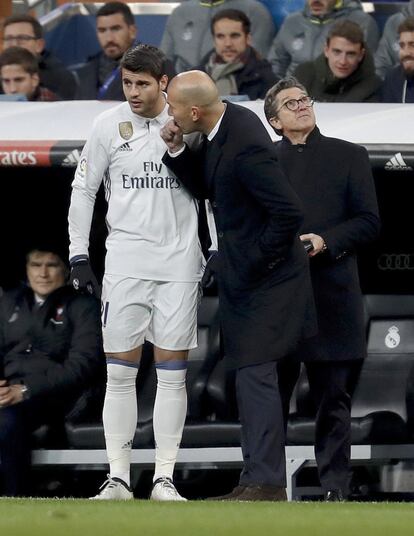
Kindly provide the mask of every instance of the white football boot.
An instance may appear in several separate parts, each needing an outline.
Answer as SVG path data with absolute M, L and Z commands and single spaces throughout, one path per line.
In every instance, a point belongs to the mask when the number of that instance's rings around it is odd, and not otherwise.
M 160 501 L 187 501 L 187 499 L 181 496 L 176 489 L 171 479 L 167 477 L 159 477 L 153 484 L 152 491 L 150 497 L 151 500 Z
M 95 496 L 89 498 L 92 500 L 133 500 L 133 493 L 130 487 L 122 480 L 118 478 L 111 478 L 108 473 L 107 479 L 100 488 L 99 493 Z

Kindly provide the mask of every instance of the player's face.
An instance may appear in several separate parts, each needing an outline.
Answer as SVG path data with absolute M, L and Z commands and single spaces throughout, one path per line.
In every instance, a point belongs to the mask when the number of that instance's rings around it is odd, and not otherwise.
M 34 251 L 29 256 L 26 266 L 26 271 L 29 284 L 33 291 L 42 298 L 46 298 L 50 293 L 64 285 L 66 277 L 66 269 L 61 259 L 55 254 L 46 252 Z
M 135 73 L 126 69 L 122 69 L 122 78 L 123 90 L 132 112 L 143 117 L 152 118 L 156 117 L 162 110 L 165 104 L 165 100 L 163 92 L 165 90 L 168 80 L 167 76 L 163 75 L 159 82 L 149 74 L 145 73 Z
M 250 34 L 245 33 L 241 22 L 223 18 L 216 22 L 214 26 L 214 42 L 216 53 L 223 59 L 225 63 L 231 63 L 236 62 L 245 51 L 250 42 Z
M 184 102 L 183 101 L 174 86 L 170 86 L 168 91 L 167 100 L 169 106 L 168 111 L 169 115 L 172 116 L 175 122 L 181 129 L 183 133 L 187 134 L 196 131 L 196 125 L 193 119 L 192 108 L 191 104 Z
M 121 57 L 125 51 L 131 47 L 136 37 L 136 26 L 127 24 L 122 14 L 118 13 L 110 15 L 97 17 L 96 24 L 97 38 L 104 53 L 108 58 L 117 59 Z
M 290 110 L 285 104 L 290 100 L 298 100 L 308 95 L 304 91 L 297 87 L 293 87 L 281 91 L 277 96 L 275 106 L 275 117 L 270 120 L 271 125 L 276 128 L 283 131 L 283 134 L 289 138 L 292 135 L 300 133 L 306 134 L 312 131 L 316 121 L 312 105 L 311 107 L 299 102 L 296 110 Z
M 10 65 L 6 65 L 2 67 L 0 72 L 2 88 L 6 95 L 15 94 L 23 94 L 29 99 L 31 98 L 39 84 L 39 76 L 36 74 L 32 74 L 25 71 L 21 65 L 14 64 Z
M 357 69 L 363 58 L 365 53 L 365 50 L 360 43 L 353 43 L 342 37 L 332 37 L 328 45 L 325 46 L 324 51 L 325 56 L 327 59 L 329 67 L 334 76 L 339 79 L 343 79 L 348 77 Z
M 414 32 L 401 32 L 399 39 L 399 47 L 400 45 L 399 55 L 401 64 L 405 72 L 409 76 L 414 76 Z

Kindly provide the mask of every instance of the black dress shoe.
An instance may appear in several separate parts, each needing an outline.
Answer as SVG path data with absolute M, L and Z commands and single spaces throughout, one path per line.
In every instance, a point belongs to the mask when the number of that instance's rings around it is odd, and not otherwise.
M 278 502 L 287 501 L 286 489 L 281 487 L 265 485 L 256 485 L 258 486 L 249 485 L 237 496 L 236 496 L 234 500 L 239 501 L 276 501 Z
M 343 495 L 341 490 L 330 490 L 326 492 L 325 497 L 325 501 L 328 502 L 341 502 L 345 501 L 345 499 Z
M 240 485 L 236 487 L 229 493 L 224 495 L 213 497 L 209 497 L 204 500 L 213 501 L 226 501 L 237 500 L 237 497 L 247 488 L 244 486 L 240 486 Z

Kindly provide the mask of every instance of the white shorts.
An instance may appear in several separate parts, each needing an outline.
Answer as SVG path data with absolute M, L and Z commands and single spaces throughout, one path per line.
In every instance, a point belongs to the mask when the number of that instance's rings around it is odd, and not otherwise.
M 197 347 L 197 311 L 199 288 L 199 282 L 168 282 L 144 280 L 106 274 L 103 279 L 102 296 L 102 326 L 104 349 L 106 353 L 126 352 L 138 347 L 148 340 L 161 349 L 177 351 L 188 350 Z

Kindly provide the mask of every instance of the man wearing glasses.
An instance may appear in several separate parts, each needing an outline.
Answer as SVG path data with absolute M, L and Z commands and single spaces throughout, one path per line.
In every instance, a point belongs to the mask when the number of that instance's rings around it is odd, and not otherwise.
M 372 174 L 367 152 L 363 147 L 341 140 L 323 136 L 316 125 L 312 98 L 308 96 L 305 87 L 293 78 L 285 78 L 268 90 L 264 105 L 266 118 L 277 134 L 284 136 L 275 144 L 279 162 L 302 202 L 304 219 L 299 239 L 310 242 L 309 257 L 319 330 L 318 335 L 302 342 L 293 359 L 281 361 L 278 368 L 279 384 L 286 424 L 290 397 L 300 372 L 300 362 L 304 360 L 310 387 L 310 391 L 316 407 L 316 424 L 315 453 L 321 485 L 328 501 L 344 500 L 349 493 L 351 430 L 350 424 L 351 400 L 366 352 L 362 296 L 359 283 L 355 249 L 374 240 L 378 235 L 380 223 Z
M 3 26 L 3 51 L 8 48 L 17 46 L 25 48 L 37 58 L 39 64 L 40 82 L 43 87 L 47 88 L 55 93 L 61 98 L 67 100 L 73 99 L 75 95 L 77 86 L 75 77 L 70 71 L 66 69 L 62 62 L 55 57 L 49 52 L 45 50 L 45 41 L 43 37 L 43 30 L 41 25 L 38 20 L 31 16 L 26 14 L 13 15 L 5 19 Z

